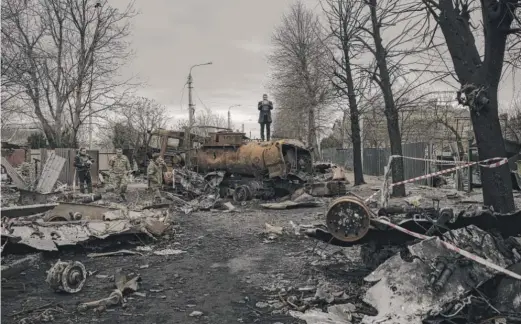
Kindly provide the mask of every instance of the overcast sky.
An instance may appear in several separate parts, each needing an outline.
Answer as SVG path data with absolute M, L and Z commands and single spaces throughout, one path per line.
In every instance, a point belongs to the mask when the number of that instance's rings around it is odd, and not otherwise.
M 193 70 L 196 109 L 203 109 L 204 105 L 215 113 L 226 116 L 229 106 L 240 104 L 241 107 L 232 108 L 232 121 L 237 129 L 244 122 L 246 132 L 252 131 L 257 136 L 258 130 L 256 104 L 267 90 L 266 86 L 269 70 L 266 58 L 270 45 L 270 39 L 275 27 L 280 23 L 281 17 L 288 9 L 293 0 L 266 0 L 262 1 L 244 0 L 136 0 L 135 8 L 141 12 L 134 20 L 131 38 L 133 48 L 136 54 L 134 60 L 125 69 L 125 74 L 134 74 L 147 83 L 139 94 L 154 99 L 167 106 L 173 118 L 188 118 L 188 92 L 186 88 L 182 98 L 182 91 L 191 65 L 212 61 L 213 65 L 198 67 Z M 513 93 L 511 76 L 500 93 L 504 101 L 510 101 Z M 322 10 L 317 0 L 306 0 L 306 5 L 318 11 Z M 110 0 L 111 4 L 117 7 L 124 7 L 128 0 Z M 521 84 L 521 79 L 516 77 L 517 84 Z

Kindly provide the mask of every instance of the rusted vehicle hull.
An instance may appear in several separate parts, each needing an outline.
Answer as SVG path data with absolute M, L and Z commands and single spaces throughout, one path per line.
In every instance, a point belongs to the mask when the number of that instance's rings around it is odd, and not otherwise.
M 296 141 L 280 140 L 281 141 L 263 142 L 247 142 L 237 146 L 204 146 L 196 151 L 191 164 L 200 172 L 223 171 L 232 174 L 260 178 L 281 178 L 285 179 L 288 175 L 300 172 L 312 173 L 312 161 L 310 152 L 306 149 L 302 143 Z

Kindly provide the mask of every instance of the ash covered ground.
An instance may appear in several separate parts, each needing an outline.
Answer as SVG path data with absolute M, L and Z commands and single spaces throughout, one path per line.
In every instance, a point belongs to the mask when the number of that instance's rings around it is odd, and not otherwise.
M 313 308 L 325 311 L 335 305 L 349 308 L 348 321 L 333 320 L 327 323 L 359 323 L 365 315 L 374 316 L 378 311 L 363 301 L 364 294 L 374 284 L 363 281 L 372 270 L 361 260 L 360 247 L 337 247 L 308 237 L 299 232 L 300 225 L 323 224 L 328 200 L 322 207 L 285 210 L 263 210 L 254 202 L 237 206 L 235 211 L 201 211 L 188 214 L 176 213 L 172 215 L 173 227 L 156 239 L 133 235 L 105 239 L 55 252 L 46 253 L 39 262 L 15 276 L 2 279 L 2 323 L 223 323 L 307 323 L 292 316 L 291 312 L 305 312 Z M 58 259 L 81 261 L 89 274 L 82 291 L 74 294 L 54 292 L 46 282 L 46 272 Z M 98 310 L 78 311 L 79 304 L 108 297 L 114 289 L 114 275 L 119 269 L 131 277 L 139 275 L 141 279 L 138 291 L 125 295 L 122 305 L 111 306 Z M 465 207 L 469 202 L 481 200 L 479 191 L 470 196 L 460 193 L 455 198 L 454 190 L 437 189 L 408 186 L 408 199 L 428 206 L 433 198 L 444 198 L 440 204 Z M 129 204 L 139 205 L 140 201 L 149 199 L 141 185 L 130 187 Z M 379 182 L 377 178 L 369 178 L 368 184 L 352 189 L 360 196 L 369 197 Z M 89 258 L 88 254 L 123 250 L 138 252 L 142 255 L 120 255 Z M 14 249 L 2 258 L 3 265 L 27 256 L 27 252 Z M 177 251 L 169 255 L 156 255 L 170 250 Z
M 142 251 L 143 256 L 114 256 L 89 258 L 79 249 L 54 256 L 49 255 L 37 268 L 28 269 L 19 276 L 2 282 L 2 322 L 13 323 L 28 317 L 35 317 L 43 310 L 53 307 L 53 323 L 170 323 L 254 323 L 300 323 L 284 313 L 279 296 L 280 290 L 293 292 L 296 298 L 315 296 L 314 289 L 299 292 L 298 288 L 314 288 L 323 283 L 336 283 L 346 292 L 354 304 L 358 301 L 363 277 L 367 272 L 361 271 L 357 261 L 357 248 L 352 249 L 352 259 L 341 265 L 337 260 L 329 267 L 325 253 L 334 247 L 292 233 L 288 221 L 307 223 L 321 220 L 324 208 L 312 208 L 303 210 L 279 211 L 241 211 L 233 213 L 211 212 L 201 212 L 179 217 L 174 231 L 156 242 L 142 242 L 132 237 L 125 241 L 102 242 L 103 251 L 119 250 L 123 248 L 136 249 L 132 245 L 151 247 L 152 251 Z M 98 315 L 93 312 L 82 314 L 75 311 L 78 303 L 107 297 L 114 288 L 110 278 L 119 267 L 128 273 L 140 273 L 143 282 L 139 290 L 147 296 L 127 296 L 126 308 L 114 307 Z M 57 259 L 82 261 L 88 271 L 96 272 L 87 282 L 82 291 L 76 294 L 54 293 L 45 282 L 46 272 Z M 290 231 L 271 239 L 265 233 L 265 223 L 284 226 Z M 166 248 L 180 249 L 187 252 L 179 255 L 159 256 L 151 253 Z M 194 310 L 204 313 L 199 317 L 189 317 Z M 43 309 L 31 313 L 23 312 L 43 306 Z M 356 269 L 354 275 L 348 273 L 351 268 Z

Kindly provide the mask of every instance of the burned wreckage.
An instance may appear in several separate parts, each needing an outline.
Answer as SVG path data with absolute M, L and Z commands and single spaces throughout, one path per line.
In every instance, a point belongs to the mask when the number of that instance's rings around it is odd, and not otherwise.
M 329 244 L 346 247 L 361 245 L 361 259 L 372 271 L 364 280 L 374 285 L 367 290 L 363 300 L 378 310 L 376 316 L 365 316 L 362 323 L 521 323 L 521 210 L 507 214 L 496 213 L 490 208 L 474 205 L 457 213 L 451 208 L 439 208 L 439 201 L 435 201 L 432 207 L 423 208 L 412 205 L 389 205 L 387 201 L 382 208 L 370 208 L 370 204 L 356 196 L 345 196 L 332 201 L 326 210 L 325 225 L 305 230 L 305 234 Z M 296 314 L 295 317 L 304 319 L 306 314 Z M 502 318 L 498 322 L 492 318 Z M 307 323 L 319 323 L 314 320 Z
M 182 163 L 192 172 L 204 175 L 204 179 L 209 183 L 219 183 L 220 197 L 233 196 L 235 201 L 240 202 L 255 199 L 267 200 L 292 194 L 296 189 L 303 188 L 310 194 L 317 196 L 332 196 L 346 193 L 348 182 L 342 172 L 328 179 L 324 177 L 315 177 L 315 167 L 313 163 L 312 152 L 300 141 L 287 139 L 265 142 L 251 141 L 245 140 L 244 133 L 228 132 L 216 132 L 211 134 L 200 146 L 182 157 Z M 173 185 L 172 181 L 180 182 L 179 177 L 186 173 L 182 170 L 177 170 L 173 167 L 172 171 L 166 172 L 164 176 L 165 185 Z M 166 153 L 161 152 L 167 161 L 169 160 Z M 317 173 L 324 172 L 322 167 Z

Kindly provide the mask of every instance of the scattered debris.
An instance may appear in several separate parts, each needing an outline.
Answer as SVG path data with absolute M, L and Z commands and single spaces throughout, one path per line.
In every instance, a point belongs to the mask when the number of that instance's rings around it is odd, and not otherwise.
M 270 233 L 280 235 L 284 234 L 283 233 L 283 227 L 278 226 L 274 226 L 267 223 L 265 223 L 266 231 L 266 233 Z
M 334 305 L 327 308 L 328 312 L 326 313 L 318 309 L 310 309 L 304 313 L 296 311 L 290 310 L 289 312 L 292 317 L 306 321 L 307 324 L 351 324 L 352 318 L 352 314 L 354 311 L 352 304 L 342 304 L 340 305 Z
M 131 255 L 140 255 L 142 256 L 143 254 L 138 252 L 127 250 L 119 250 L 119 251 L 100 253 L 91 253 L 87 254 L 87 257 L 91 258 L 108 256 L 112 256 Z
M 236 211 L 236 208 L 231 202 L 227 202 L 222 205 L 227 208 L 227 210 L 231 212 Z
M 3 207 L 2 210 L 2 218 L 4 217 L 11 218 L 15 218 L 24 216 L 28 216 L 45 212 L 53 209 L 59 205 L 54 203 L 52 204 L 41 204 L 21 206 Z
M 33 218 L 34 216 L 12 219 L 2 218 L 1 239 L 6 239 L 13 243 L 25 245 L 41 251 L 56 251 L 60 246 L 73 245 L 93 239 L 104 239 L 110 236 L 128 234 L 144 234 L 151 237 L 163 235 L 170 227 L 168 213 L 158 210 L 130 211 L 123 209 L 110 208 L 99 206 L 69 203 L 55 205 L 42 217 Z M 33 210 L 39 211 L 49 206 L 34 206 Z M 105 221 L 102 219 L 110 219 Z
M 155 236 L 160 236 L 164 234 L 164 232 L 170 228 L 170 224 L 168 224 L 163 221 L 158 220 L 153 218 L 146 218 L 144 221 L 144 226 L 146 230 Z
M 7 160 L 3 155 L 1 158 L 1 164 L 4 168 L 16 187 L 20 189 L 26 189 L 28 188 L 28 184 L 26 182 Z
M 140 225 L 133 225 L 129 220 L 120 220 L 108 222 L 98 221 L 77 221 L 37 223 L 20 221 L 21 222 L 11 222 L 2 227 L 1 235 L 14 243 L 28 246 L 41 251 L 57 251 L 60 246 L 74 245 L 78 243 L 85 242 L 93 238 L 103 239 L 113 235 L 117 235 L 135 233 L 145 233 Z
M 90 302 L 83 303 L 78 306 L 78 311 L 84 312 L 90 309 L 95 309 L 100 312 L 104 311 L 108 306 L 118 305 L 123 303 L 123 296 L 137 292 L 139 284 L 141 280 L 140 276 L 136 276 L 130 280 L 126 275 L 123 274 L 121 269 L 118 269 L 115 274 L 114 278 L 116 289 L 106 298 Z
M 313 164 L 314 172 L 318 174 L 315 179 L 317 180 L 319 179 L 323 181 L 331 181 L 329 180 L 338 181 L 347 181 L 345 168 L 336 164 L 332 163 L 317 162 Z
M 281 210 L 284 209 L 300 208 L 311 207 L 318 207 L 322 205 L 322 203 L 318 201 L 301 202 L 287 201 L 283 201 L 285 202 L 275 203 L 269 203 L 261 204 L 260 206 L 267 209 Z
M 96 309 L 100 312 L 105 310 L 108 306 L 117 305 L 121 304 L 123 300 L 123 296 L 120 290 L 116 289 L 106 298 L 94 301 L 83 303 L 79 305 L 78 306 L 78 311 L 83 312 L 84 312 L 90 309 Z
M 375 271 L 364 279 L 369 282 L 377 283 L 367 291 L 364 300 L 378 310 L 378 315 L 374 317 L 366 316 L 361 323 L 421 323 L 426 317 L 442 313 L 445 305 L 453 301 L 467 298 L 469 292 L 496 275 L 495 271 L 478 263 L 462 258 L 457 254 L 449 251 L 440 243 L 440 239 L 429 239 L 408 247 L 411 256 L 405 261 L 400 254 L 394 256 L 379 266 Z M 505 243 L 501 242 L 501 238 L 493 236 L 475 226 L 471 225 L 465 228 L 452 231 L 443 235 L 444 239 L 449 240 L 455 245 L 463 249 L 474 251 L 490 262 L 503 267 L 511 265 L 514 261 L 504 254 L 508 249 L 501 248 Z
M 47 194 L 51 192 L 53 188 L 56 183 L 65 163 L 66 159 L 57 155 L 52 151 L 47 158 L 37 185 L 35 191 L 43 194 Z
M 62 291 L 70 293 L 77 293 L 82 289 L 86 281 L 87 275 L 86 269 L 82 263 L 77 261 L 71 261 L 65 262 L 58 260 L 48 272 L 46 281 L 50 288 L 56 291 Z
M 34 254 L 25 257 L 21 259 L 15 261 L 8 265 L 1 265 L 1 277 L 6 278 L 12 277 L 39 263 L 41 260 L 41 254 Z
M 158 255 L 163 255 L 161 256 L 168 255 L 177 255 L 181 254 L 186 253 L 186 251 L 175 249 L 164 249 L 162 250 L 154 251 L 153 254 Z

